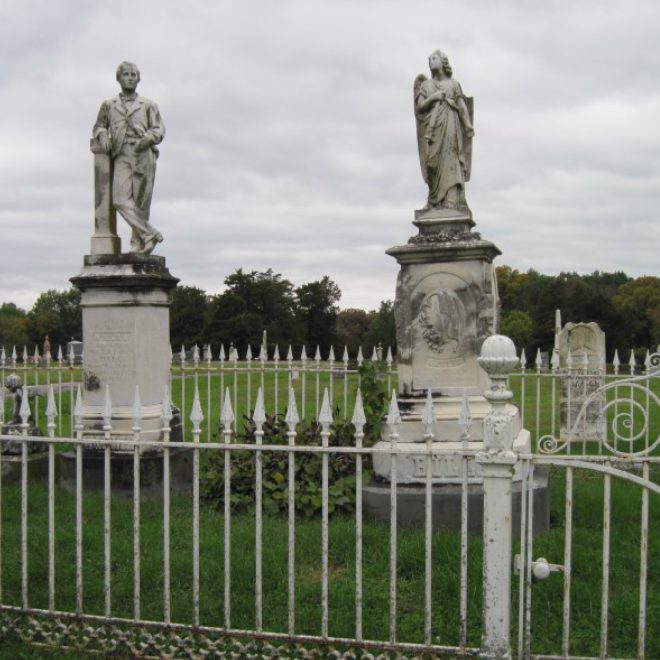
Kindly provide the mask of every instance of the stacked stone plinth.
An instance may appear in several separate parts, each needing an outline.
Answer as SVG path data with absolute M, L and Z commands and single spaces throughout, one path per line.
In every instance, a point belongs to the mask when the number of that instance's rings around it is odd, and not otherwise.
M 468 487 L 469 530 L 480 532 L 483 524 L 483 477 L 480 465 L 469 460 L 465 476 L 463 456 L 466 450 L 476 453 L 484 448 L 484 422 L 491 411 L 491 404 L 483 395 L 493 384 L 478 362 L 483 342 L 498 331 L 499 302 L 493 261 L 501 250 L 472 230 L 475 225 L 469 210 L 433 209 L 416 212 L 414 223 L 418 231 L 406 244 L 386 250 L 400 264 L 394 308 L 397 335 L 399 383 L 397 401 L 401 419 L 396 438 L 399 522 L 423 524 L 428 470 L 433 488 L 433 526 L 454 529 L 461 525 L 462 483 L 466 478 Z M 390 493 L 392 436 L 384 424 L 381 442 L 377 442 L 373 460 L 375 481 L 364 489 L 365 514 L 373 518 L 387 520 L 390 513 Z M 530 435 L 523 429 L 518 408 L 508 402 L 502 409 L 513 437 L 512 448 L 517 453 L 530 451 Z M 535 504 L 535 533 L 548 526 L 547 476 L 539 474 L 532 486 L 537 493 Z M 433 400 L 434 420 L 432 441 L 425 436 L 424 411 L 429 389 Z M 521 500 L 521 470 L 517 465 L 514 474 L 514 514 L 519 517 Z M 471 425 L 465 421 L 465 401 L 469 407 Z M 432 453 L 429 465 L 429 444 Z
M 170 379 L 169 308 L 170 293 L 178 281 L 167 269 L 164 257 L 138 254 L 87 255 L 81 273 L 70 280 L 80 290 L 83 321 L 83 420 L 85 436 L 102 438 L 106 388 L 109 388 L 112 405 L 112 439 L 132 439 L 136 385 L 139 389 L 141 405 L 141 440 L 157 440 L 161 438 L 161 414 L 164 389 Z

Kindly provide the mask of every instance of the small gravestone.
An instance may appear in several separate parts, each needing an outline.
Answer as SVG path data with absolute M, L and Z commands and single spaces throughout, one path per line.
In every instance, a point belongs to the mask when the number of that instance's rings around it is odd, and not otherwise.
M 604 396 L 594 395 L 605 382 L 605 334 L 595 322 L 588 323 L 566 323 L 558 334 L 559 364 L 558 372 L 561 384 L 560 413 L 560 437 L 578 441 L 587 440 L 593 441 L 604 439 L 606 430 L 606 420 L 602 413 L 605 403 Z

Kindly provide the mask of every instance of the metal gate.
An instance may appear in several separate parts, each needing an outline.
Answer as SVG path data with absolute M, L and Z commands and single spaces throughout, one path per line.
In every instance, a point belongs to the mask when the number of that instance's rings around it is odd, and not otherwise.
M 525 494 L 519 544 L 513 571 L 519 574 L 518 592 L 513 599 L 517 615 L 517 658 L 660 658 L 660 635 L 657 562 L 660 555 L 660 544 L 651 532 L 658 527 L 658 516 L 653 517 L 655 494 L 660 494 L 660 400 L 656 378 L 660 372 L 660 354 L 651 355 L 651 368 L 645 375 L 607 384 L 597 389 L 585 402 L 570 432 L 560 439 L 548 435 L 538 440 L 536 454 L 522 456 Z M 534 491 L 531 487 L 535 471 L 544 466 L 550 469 L 555 514 L 549 533 L 538 539 L 533 538 Z M 595 442 L 588 442 L 579 434 L 588 409 L 595 399 L 600 401 L 605 434 Z

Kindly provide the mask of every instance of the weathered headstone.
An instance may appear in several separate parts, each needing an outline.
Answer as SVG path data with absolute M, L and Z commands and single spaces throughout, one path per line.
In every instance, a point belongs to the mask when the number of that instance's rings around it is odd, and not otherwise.
M 593 395 L 605 382 L 606 355 L 605 334 L 595 322 L 588 323 L 566 323 L 558 334 L 559 369 L 557 371 L 561 381 L 560 418 L 560 437 L 567 438 L 569 434 L 573 440 L 599 440 L 605 437 L 606 421 L 602 413 L 605 403 L 604 396 Z M 586 408 L 582 410 L 588 399 L 591 399 Z

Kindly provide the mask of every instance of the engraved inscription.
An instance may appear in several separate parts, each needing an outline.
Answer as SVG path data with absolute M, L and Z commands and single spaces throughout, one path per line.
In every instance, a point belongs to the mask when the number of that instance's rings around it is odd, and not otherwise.
M 102 384 L 107 384 L 115 382 L 123 382 L 127 377 L 135 373 L 134 338 L 133 324 L 119 321 L 109 321 L 91 328 L 91 339 L 85 347 L 85 361 L 87 369 L 94 372 L 99 378 Z
M 448 478 L 457 477 L 462 474 L 462 460 L 461 456 L 453 455 L 435 455 L 431 457 L 431 474 L 432 478 Z M 412 476 L 415 478 L 425 478 L 427 471 L 427 460 L 426 456 L 418 455 L 410 457 L 413 464 L 413 471 Z M 468 464 L 468 477 L 476 476 L 475 465 L 470 461 Z

